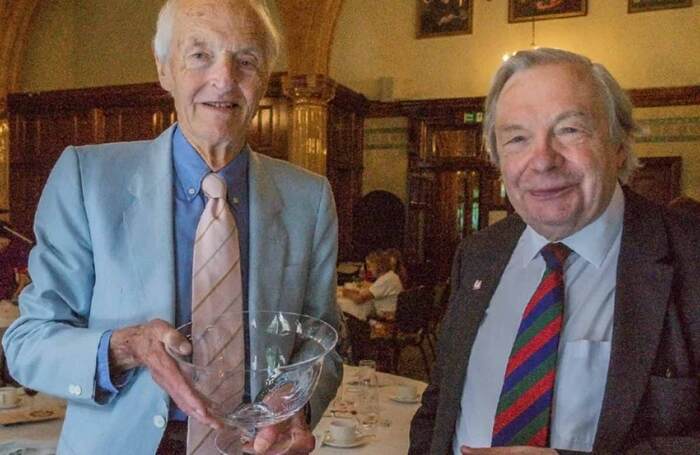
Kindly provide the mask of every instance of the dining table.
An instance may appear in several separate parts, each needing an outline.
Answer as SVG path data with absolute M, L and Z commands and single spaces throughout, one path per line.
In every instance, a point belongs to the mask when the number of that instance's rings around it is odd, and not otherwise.
M 409 432 L 411 419 L 419 407 L 419 399 L 427 384 L 421 381 L 382 372 L 377 373 L 377 386 L 379 401 L 379 418 L 375 429 L 358 441 L 357 446 L 350 448 L 331 447 L 326 442 L 329 427 L 332 421 L 340 419 L 353 419 L 352 415 L 334 412 L 334 407 L 346 386 L 356 380 L 360 369 L 354 366 L 344 365 L 343 383 L 336 396 L 313 431 L 316 441 L 316 449 L 311 453 L 319 455 L 382 455 L 407 453 L 409 445 Z M 0 454 L 11 453 L 31 453 L 35 455 L 54 455 L 63 422 L 62 418 L 45 421 L 0 425 Z M 396 388 L 402 384 L 414 386 L 419 395 L 408 403 L 404 400 L 396 401 Z M 51 400 L 52 398 L 39 394 L 35 400 Z M 31 452 L 14 452 L 20 448 L 31 449 Z
M 404 454 L 408 452 L 410 423 L 420 404 L 420 397 L 427 386 L 426 382 L 382 372 L 377 372 L 376 386 L 378 390 L 379 406 L 379 415 L 378 422 L 374 429 L 368 431 L 360 429 L 366 435 L 359 438 L 355 447 L 334 447 L 329 444 L 329 427 L 334 420 L 343 419 L 356 419 L 352 414 L 348 415 L 342 412 L 334 412 L 334 408 L 345 389 L 356 381 L 360 372 L 360 367 L 344 365 L 343 383 L 336 395 L 336 399 L 332 402 L 315 428 L 313 432 L 316 439 L 316 449 L 311 453 L 319 455 L 375 455 Z M 418 394 L 414 400 L 400 400 L 397 395 L 397 387 L 402 385 L 410 385 L 415 387 Z
M 19 387 L 18 390 L 20 397 L 18 408 L 0 409 L 0 455 L 11 454 L 52 455 L 56 452 L 57 441 L 62 427 L 65 408 L 65 401 L 43 394 L 29 395 Z

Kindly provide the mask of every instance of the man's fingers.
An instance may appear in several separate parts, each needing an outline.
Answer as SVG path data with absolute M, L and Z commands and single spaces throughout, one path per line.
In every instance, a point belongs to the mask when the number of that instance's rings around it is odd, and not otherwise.
M 174 359 L 162 349 L 160 353 L 154 353 L 154 359 L 149 362 L 151 373 L 154 379 L 168 394 L 180 409 L 189 416 L 195 418 L 201 423 L 212 427 L 218 429 L 222 427 L 222 423 L 209 412 L 207 408 L 207 402 L 192 388 L 188 382 L 182 375 Z
M 258 431 L 253 444 L 253 448 L 257 454 L 274 453 L 303 454 L 309 454 L 315 447 L 315 438 L 306 423 L 304 412 L 300 411 L 288 420 L 279 424 L 262 428 Z
M 175 329 L 171 329 L 166 331 L 162 336 L 162 341 L 164 345 L 169 347 L 173 351 L 183 355 L 189 355 L 192 351 L 192 346 L 191 344 L 184 335 Z
M 254 440 L 253 447 L 256 453 L 260 454 L 264 454 L 274 443 L 277 439 L 279 432 L 278 426 L 275 425 L 267 427 L 261 428 L 257 433 Z

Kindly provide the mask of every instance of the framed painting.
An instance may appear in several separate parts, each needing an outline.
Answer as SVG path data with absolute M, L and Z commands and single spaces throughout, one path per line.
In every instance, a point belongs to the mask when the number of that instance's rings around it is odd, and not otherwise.
M 580 16 L 585 16 L 587 13 L 587 0 L 509 0 L 509 23 L 526 22 L 536 20 L 550 19 Z
M 628 0 L 628 13 L 633 13 L 665 9 L 689 7 L 692 6 L 692 0 Z
M 417 38 L 433 37 L 466 34 L 472 34 L 473 0 L 417 0 Z

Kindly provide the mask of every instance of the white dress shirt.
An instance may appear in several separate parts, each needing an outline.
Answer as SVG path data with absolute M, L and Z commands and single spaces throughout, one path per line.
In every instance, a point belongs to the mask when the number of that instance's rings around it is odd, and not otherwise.
M 624 205 L 624 198 L 621 188 L 617 185 L 610 203 L 602 215 L 581 230 L 562 240 L 572 251 L 564 267 L 565 295 L 564 323 L 559 345 L 550 436 L 551 448 L 591 451 L 594 442 L 604 394 L 610 355 L 617 266 L 621 239 Z M 472 447 L 490 447 L 495 414 L 504 380 L 505 370 L 525 306 L 539 284 L 545 269 L 545 263 L 538 251 L 549 241 L 528 226 L 521 236 L 487 309 L 473 344 L 461 401 L 461 411 L 456 424 L 453 442 L 454 453 L 459 455 L 462 444 Z

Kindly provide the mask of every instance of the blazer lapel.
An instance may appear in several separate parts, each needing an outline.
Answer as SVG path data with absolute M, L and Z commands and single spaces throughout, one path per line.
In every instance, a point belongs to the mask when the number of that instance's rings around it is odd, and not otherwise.
M 500 233 L 495 232 L 489 235 L 474 238 L 474 246 L 461 250 L 463 267 L 456 272 L 461 273 L 455 295 L 451 296 L 450 311 L 445 320 L 451 321 L 444 331 L 451 338 L 440 343 L 443 350 L 447 348 L 442 365 L 442 380 L 440 386 L 440 400 L 435 428 L 444 429 L 435 433 L 440 453 L 449 450 L 456 421 L 460 411 L 461 398 L 466 377 L 469 358 L 478 329 L 500 280 L 500 278 L 525 227 L 519 217 L 513 215 L 494 229 L 501 229 Z
M 279 310 L 286 256 L 288 250 L 287 243 L 288 235 L 281 218 L 281 213 L 283 206 L 282 200 L 272 177 L 266 168 L 264 159 L 251 150 L 250 154 L 249 177 L 249 210 L 250 218 L 249 301 L 248 306 L 250 310 L 265 310 L 272 311 Z
M 170 127 L 157 138 L 151 142 L 138 158 L 143 161 L 137 166 L 128 188 L 133 198 L 132 203 L 124 210 L 123 221 L 130 257 L 130 262 L 134 275 L 133 283 L 139 283 L 142 305 L 140 315 L 144 315 L 148 318 L 158 317 L 173 323 L 175 315 L 175 286 L 173 197 L 172 132 L 174 127 Z
M 671 289 L 673 268 L 669 261 L 668 241 L 659 208 L 626 191 L 624 219 L 621 246 L 618 264 L 611 356 L 604 399 L 593 451 L 617 451 L 627 435 L 646 387 L 658 346 Z

